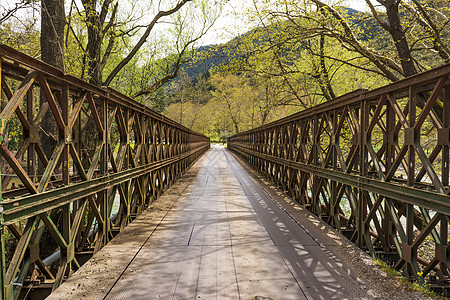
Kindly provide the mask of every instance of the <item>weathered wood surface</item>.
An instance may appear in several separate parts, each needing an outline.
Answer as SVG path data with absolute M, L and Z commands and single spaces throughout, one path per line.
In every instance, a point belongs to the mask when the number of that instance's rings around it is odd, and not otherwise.
M 256 296 L 263 296 L 275 299 L 322 299 L 365 298 L 367 290 L 358 279 L 355 271 L 334 255 L 338 242 L 312 223 L 319 222 L 303 209 L 291 203 L 277 203 L 245 172 L 232 155 L 217 145 L 196 163 L 186 175 L 160 198 L 152 206 L 98 253 L 47 299 L 252 299 Z

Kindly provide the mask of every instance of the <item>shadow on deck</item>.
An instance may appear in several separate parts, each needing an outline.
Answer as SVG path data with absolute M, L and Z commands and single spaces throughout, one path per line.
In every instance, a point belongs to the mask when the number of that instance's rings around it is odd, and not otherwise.
M 150 207 L 52 294 L 49 299 L 253 299 L 257 296 L 269 297 L 275 299 L 322 299 L 367 298 L 367 289 L 358 278 L 353 268 L 342 258 L 337 250 L 341 245 L 339 238 L 328 233 L 330 229 L 303 209 L 276 194 L 275 190 L 250 177 L 234 157 L 221 146 L 213 146 L 181 179 Z

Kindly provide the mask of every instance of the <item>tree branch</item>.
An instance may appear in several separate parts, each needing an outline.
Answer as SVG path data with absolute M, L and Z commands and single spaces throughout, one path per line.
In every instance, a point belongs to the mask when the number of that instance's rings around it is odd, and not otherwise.
M 131 51 L 113 70 L 108 76 L 103 85 L 108 86 L 121 69 L 135 56 L 138 51 L 146 41 L 150 33 L 160 18 L 171 15 L 181 9 L 184 5 L 193 0 L 182 0 L 173 8 L 167 11 L 159 11 L 148 26 L 145 32 L 141 37 L 138 42 Z
M 0 17 L 0 24 L 4 22 L 14 15 L 17 11 L 21 9 L 30 7 L 32 2 L 33 1 L 22 1 L 15 4 L 15 7 L 8 10 L 5 9 L 5 13 L 1 16 Z
M 378 13 L 373 5 L 370 0 L 365 0 L 366 3 L 369 7 L 371 11 L 373 16 L 379 24 L 381 26 L 387 31 L 389 32 L 391 31 L 391 27 L 385 22 L 382 20 Z M 385 1 L 381 1 L 384 3 L 379 2 L 384 5 L 385 5 L 384 2 Z

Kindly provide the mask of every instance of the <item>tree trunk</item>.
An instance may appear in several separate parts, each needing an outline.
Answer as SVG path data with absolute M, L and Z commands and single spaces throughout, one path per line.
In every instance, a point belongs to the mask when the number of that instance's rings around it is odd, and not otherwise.
M 41 60 L 63 71 L 65 70 L 64 65 L 64 33 L 65 19 L 64 0 L 41 0 L 41 35 L 40 39 L 41 53 Z M 48 111 L 41 124 L 41 126 L 44 132 L 40 136 L 40 140 L 47 158 L 50 159 L 57 142 L 58 133 L 56 125 L 50 109 Z M 46 101 L 45 97 L 41 94 L 41 105 Z M 40 163 L 40 172 L 43 172 L 43 167 Z
M 65 17 L 64 0 L 41 0 L 41 34 L 40 38 L 41 56 L 41 60 L 65 72 L 64 57 L 64 37 Z M 40 142 L 46 156 L 49 161 L 57 144 L 58 136 L 58 131 L 55 120 L 49 108 L 41 123 L 42 130 L 40 134 Z M 58 246 L 47 229 L 40 240 L 40 252 L 41 256 L 45 257 L 51 254 L 56 250 Z M 52 219 L 61 229 L 61 224 L 60 219 L 63 212 L 56 210 L 49 212 Z M 45 169 L 41 161 L 38 165 L 39 174 L 43 173 Z M 41 92 L 40 101 L 41 106 L 47 101 Z M 56 168 L 55 172 L 58 172 Z
M 65 19 L 64 0 L 42 0 L 41 3 L 42 7 L 41 12 L 41 60 L 63 71 L 64 71 L 64 33 Z
M 86 10 L 86 15 L 87 21 L 88 37 L 87 50 L 89 59 L 88 60 L 88 70 L 89 82 L 94 85 L 99 86 L 102 84 L 102 71 L 100 66 L 101 56 L 101 47 L 103 39 L 102 25 L 98 14 L 96 10 L 97 1 L 93 0 L 94 1 L 86 1 L 84 5 Z
M 330 101 L 336 98 L 334 91 L 332 87 L 329 75 L 329 71 L 326 66 L 325 59 L 325 37 L 324 35 L 320 35 L 320 63 L 319 67 L 320 73 L 320 84 L 324 93 L 325 93 L 327 101 Z
M 234 124 L 236 132 L 236 134 L 239 133 L 239 128 L 238 124 L 234 119 L 233 117 L 232 120 Z
M 388 0 L 384 2 L 389 23 L 389 31 L 392 37 L 399 56 L 405 78 L 417 74 L 417 70 L 414 64 L 409 45 L 408 44 L 405 33 L 401 25 L 400 17 L 398 8 L 400 2 L 396 0 Z

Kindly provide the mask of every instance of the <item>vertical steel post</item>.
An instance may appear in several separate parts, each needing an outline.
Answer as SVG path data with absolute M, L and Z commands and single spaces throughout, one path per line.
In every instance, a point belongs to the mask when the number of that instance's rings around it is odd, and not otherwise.
M 338 110 L 334 109 L 331 116 L 332 120 L 331 136 L 330 147 L 332 147 L 332 162 L 331 162 L 333 170 L 337 170 L 338 166 L 337 165 L 337 149 L 339 136 L 339 132 L 337 132 L 338 122 Z M 337 206 L 338 197 L 337 199 L 338 194 L 337 183 L 336 181 L 331 181 L 331 188 L 330 211 L 330 218 L 332 218 L 334 222 L 335 227 L 340 231 L 340 221 L 338 205 Z M 345 118 L 342 114 L 340 118 Z
M 4 219 L 3 218 L 3 206 L 2 204 L 3 200 L 2 196 L 1 183 L 0 185 L 0 249 L 1 253 L 0 264 L 1 269 L 0 272 L 0 282 L 1 288 L 0 293 L 1 299 L 8 299 L 7 294 L 7 288 L 5 278 L 6 280 L 6 265 L 5 254 L 6 250 L 5 245 L 5 231 L 3 223 Z M 2 178 L 1 173 L 1 169 L 0 172 L 0 184 Z M 0 93 L 1 95 L 1 91 L 0 89 Z
M 66 82 L 62 86 L 61 109 L 62 117 L 65 125 L 64 132 L 61 132 L 61 136 L 64 140 L 64 147 L 62 151 L 61 157 L 62 167 L 62 178 L 63 184 L 67 186 L 69 183 L 69 146 L 72 142 L 72 129 L 68 126 L 69 112 L 69 86 Z
M 1 266 L 0 275 L 0 282 L 1 288 L 0 293 L 1 299 L 8 299 L 8 295 L 13 291 L 9 291 L 6 282 L 6 268 L 5 250 L 6 252 L 5 245 L 5 229 L 3 223 L 4 219 L 3 218 L 3 208 L 2 201 L 3 203 L 2 192 L 2 182 L 1 169 L 0 172 L 0 246 L 1 254 L 0 261 Z M 6 124 L 6 121 L 0 119 L 0 144 L 3 142 L 4 136 L 3 137 Z M 1 98 L 2 92 L 1 79 L 0 82 L 0 100 Z M 1 60 L 0 61 L 0 77 L 2 73 L 2 69 Z
M 64 131 L 60 131 L 60 139 L 64 139 L 64 144 L 61 156 L 62 178 L 63 184 L 67 186 L 69 183 L 69 146 L 72 142 L 72 129 L 68 126 L 69 112 L 69 85 L 63 82 L 62 87 L 61 100 L 60 104 L 61 108 L 61 115 L 65 126 Z M 61 249 L 60 268 L 62 268 L 62 277 L 70 273 L 72 262 L 74 258 L 74 250 L 71 235 L 71 221 L 70 204 L 67 204 L 62 207 L 62 235 L 67 244 L 67 248 Z M 59 282 L 53 288 L 53 289 L 57 288 L 63 281 Z M 66 267 L 62 265 L 66 263 Z
M 413 264 L 417 264 L 417 251 L 413 251 L 411 247 L 414 239 L 414 207 L 410 204 L 406 204 L 406 244 L 403 245 L 404 257 L 405 259 L 405 252 L 409 252 L 406 258 L 407 262 L 405 266 L 409 274 L 414 274 L 417 278 L 417 273 L 416 275 Z M 407 183 L 410 187 L 414 185 L 415 175 L 415 152 L 414 143 L 417 137 L 413 136 L 410 141 L 405 140 L 405 144 L 408 143 L 408 166 Z M 416 121 L 416 89 L 414 85 L 409 88 L 408 111 L 409 111 L 408 126 L 409 131 L 413 132 Z
M 313 137 L 312 138 L 313 142 L 311 154 L 314 157 L 310 160 L 314 166 L 318 166 L 319 164 L 320 137 L 319 126 L 319 119 L 317 113 L 312 120 L 313 123 L 312 130 Z M 312 211 L 318 215 L 320 215 L 321 210 L 320 209 L 320 203 L 319 186 L 320 180 L 318 176 L 311 174 L 312 178 L 312 208 L 311 206 Z
M 416 116 L 417 94 L 415 86 L 411 86 L 409 90 L 409 102 L 408 100 L 409 109 L 408 107 L 409 113 L 408 124 L 409 128 L 414 128 L 416 121 Z M 409 145 L 408 146 L 408 178 L 407 183 L 410 187 L 414 185 L 415 175 L 415 149 L 413 144 Z M 413 137 L 415 142 L 416 137 Z
M 35 148 L 38 136 L 37 127 L 34 123 L 35 102 L 34 99 L 34 92 L 33 88 L 29 88 L 31 89 L 27 93 L 27 102 L 26 106 L 27 110 L 27 119 L 30 125 L 30 129 L 28 130 L 27 134 L 30 139 L 30 145 L 27 152 L 27 170 L 29 175 L 33 182 L 37 179 L 35 178 L 36 172 L 36 153 Z
M 107 97 L 100 97 L 101 107 L 101 120 L 103 128 L 102 137 L 101 135 L 103 145 L 100 162 L 100 170 L 101 176 L 105 176 L 107 174 L 108 162 L 108 138 L 109 134 L 108 113 L 108 100 L 109 96 L 107 93 Z M 105 190 L 101 192 L 102 194 L 101 213 L 103 220 L 103 229 L 102 227 L 103 235 L 103 242 L 104 244 L 108 243 L 109 239 L 110 229 L 110 206 L 108 203 L 108 190 Z M 111 200 L 114 201 L 114 198 Z
M 449 156 L 450 140 L 450 86 L 446 86 L 444 89 L 443 98 L 443 131 L 442 133 L 444 141 L 443 140 L 442 157 L 442 176 L 441 174 L 442 185 L 448 189 L 449 184 L 450 162 Z M 440 254 L 441 258 L 440 265 L 440 270 L 442 270 L 444 276 L 449 276 L 450 260 L 450 250 L 448 250 L 449 237 L 449 233 L 448 228 L 449 224 L 446 218 L 442 218 L 440 225 L 440 241 L 441 245 L 437 246 L 438 249 L 435 254 Z
M 360 150 L 359 165 L 359 176 L 366 176 L 368 172 L 368 159 L 367 140 L 368 138 L 366 130 L 369 123 L 369 115 L 370 107 L 368 102 L 366 99 L 362 99 L 360 107 L 360 125 L 359 140 L 360 144 L 359 146 Z M 357 212 L 358 212 L 356 225 L 357 235 L 357 239 L 356 243 L 359 247 L 363 247 L 364 235 L 364 221 L 366 214 L 366 199 L 365 201 L 366 193 L 364 190 L 360 189 L 359 191 L 358 204 Z

